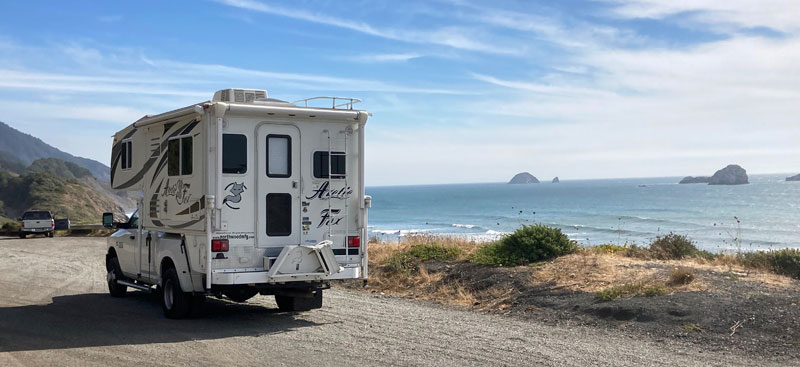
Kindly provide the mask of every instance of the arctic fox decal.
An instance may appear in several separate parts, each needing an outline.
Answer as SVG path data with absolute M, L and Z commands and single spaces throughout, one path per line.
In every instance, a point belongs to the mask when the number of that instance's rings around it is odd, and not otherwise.
M 222 202 L 227 206 L 232 209 L 238 210 L 240 208 L 229 205 L 229 203 L 239 203 L 242 199 L 241 194 L 247 189 L 244 183 L 238 183 L 234 182 L 226 186 L 225 190 L 231 189 L 230 190 L 231 195 L 227 195 Z

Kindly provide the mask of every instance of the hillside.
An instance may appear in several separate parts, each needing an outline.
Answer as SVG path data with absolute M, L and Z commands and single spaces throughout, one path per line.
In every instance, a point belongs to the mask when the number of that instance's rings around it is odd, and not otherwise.
M 37 173 L 48 172 L 53 174 L 58 177 L 68 180 L 72 180 L 87 177 L 92 177 L 92 173 L 87 169 L 76 164 L 55 158 L 44 158 L 34 161 L 26 170 L 31 173 Z
M 25 172 L 26 166 L 23 162 L 16 158 L 13 154 L 6 151 L 0 150 L 0 170 L 3 170 L 15 173 L 16 174 L 21 174 Z
M 17 218 L 26 210 L 35 209 L 48 210 L 58 217 L 69 217 L 73 223 L 96 223 L 100 221 L 103 212 L 123 213 L 123 208 L 108 196 L 99 193 L 90 187 L 75 180 L 66 180 L 48 172 L 32 173 L 17 177 L 13 176 L 6 172 L 0 172 L 0 215 L 10 218 Z
M 41 158 L 56 158 L 76 164 L 89 170 L 95 178 L 101 181 L 110 181 L 110 168 L 102 163 L 87 158 L 77 157 L 51 146 L 39 139 L 28 134 L 23 133 L 0 121 L 0 149 L 8 153 L 22 163 L 28 165 Z

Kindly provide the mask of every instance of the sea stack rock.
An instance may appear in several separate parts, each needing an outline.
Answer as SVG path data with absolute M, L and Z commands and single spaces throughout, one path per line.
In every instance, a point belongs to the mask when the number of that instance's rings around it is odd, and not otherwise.
M 686 176 L 678 183 L 681 184 L 686 184 L 705 183 L 709 183 L 710 177 L 706 176 Z
M 786 181 L 800 181 L 800 174 L 797 174 L 797 175 L 789 177 L 786 178 Z
M 557 177 L 553 178 L 552 183 L 559 183 L 560 181 L 558 177 L 556 176 Z
M 717 171 L 709 180 L 709 185 L 734 185 L 747 184 L 749 183 L 747 174 L 745 169 L 738 165 L 728 165 L 728 166 Z
M 539 183 L 539 180 L 528 172 L 523 172 L 515 175 L 508 183 L 511 184 L 524 184 Z

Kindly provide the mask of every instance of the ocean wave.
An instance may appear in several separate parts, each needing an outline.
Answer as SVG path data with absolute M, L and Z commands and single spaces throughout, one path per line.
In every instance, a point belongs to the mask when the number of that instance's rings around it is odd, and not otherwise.
M 479 228 L 481 227 L 477 225 L 467 224 L 451 224 L 452 227 L 462 228 L 471 229 Z
M 507 233 L 505 232 L 491 230 L 487 230 L 485 233 L 485 234 L 490 235 L 503 235 Z

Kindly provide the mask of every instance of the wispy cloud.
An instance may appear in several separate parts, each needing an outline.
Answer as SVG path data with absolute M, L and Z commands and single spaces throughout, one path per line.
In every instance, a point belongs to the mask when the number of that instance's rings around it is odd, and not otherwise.
M 343 57 L 337 57 L 337 59 L 360 63 L 380 63 L 403 62 L 423 57 L 423 55 L 416 53 L 387 53 L 385 54 L 362 54 Z
M 423 30 L 416 29 L 382 28 L 363 22 L 354 21 L 318 13 L 313 13 L 300 9 L 292 9 L 276 6 L 253 0 L 214 0 L 222 4 L 248 10 L 341 28 L 377 37 L 411 43 L 438 45 L 446 46 L 458 49 L 488 53 L 492 54 L 519 55 L 523 53 L 522 47 L 502 47 L 493 42 L 485 42 L 477 39 L 475 29 L 470 29 L 452 26 Z
M 714 0 L 673 1 L 651 0 L 599 0 L 617 5 L 612 11 L 614 15 L 625 18 L 641 18 L 660 19 L 679 14 L 689 18 L 693 21 L 718 26 L 724 26 L 735 25 L 741 28 L 765 27 L 784 32 L 796 33 L 800 28 L 800 2 L 793 0 L 761 0 L 757 1 L 745 0 L 728 0 L 722 1 Z

